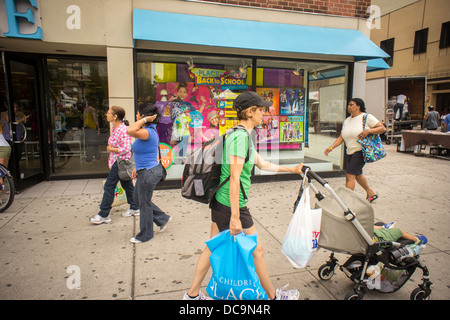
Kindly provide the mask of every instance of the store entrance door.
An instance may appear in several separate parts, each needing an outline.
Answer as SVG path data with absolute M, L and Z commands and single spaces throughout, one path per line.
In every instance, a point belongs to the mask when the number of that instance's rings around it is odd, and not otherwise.
M 41 110 L 40 85 L 38 79 L 38 60 L 30 57 L 17 55 L 18 54 L 11 55 L 4 53 L 3 57 L 6 79 L 8 102 L 7 111 L 2 113 L 2 119 L 5 125 L 4 135 L 12 147 L 12 151 L 8 164 L 10 170 L 14 177 L 17 189 L 19 190 L 44 180 L 44 163 L 42 147 L 43 144 L 41 123 L 40 119 L 43 119 Z

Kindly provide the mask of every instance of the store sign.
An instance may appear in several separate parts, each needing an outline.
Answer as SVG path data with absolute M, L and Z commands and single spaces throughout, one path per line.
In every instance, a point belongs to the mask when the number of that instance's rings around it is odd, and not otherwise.
M 173 163 L 174 158 L 174 154 L 173 150 L 171 146 L 165 143 L 159 143 L 159 148 L 161 155 L 161 164 L 167 169 L 171 167 Z M 158 161 L 160 160 L 158 155 Z
M 2 32 L 1 34 L 6 37 L 10 37 L 43 40 L 43 33 L 42 28 L 37 24 L 40 24 L 40 14 L 38 8 L 37 0 L 20 1 L 16 0 L 4 0 L 4 10 L 0 10 L 3 17 L 6 13 L 6 19 L 2 19 L 1 29 L 5 31 L 7 27 L 8 32 Z M 3 25 L 5 20 L 7 22 L 7 26 Z
M 231 90 L 237 90 L 248 89 L 248 85 L 246 85 L 246 71 L 241 73 L 240 71 L 230 70 L 229 71 L 223 70 L 209 69 L 197 68 L 193 68 L 189 71 L 194 74 L 196 86 L 204 85 L 213 86 L 220 86 L 222 90 L 230 89 Z

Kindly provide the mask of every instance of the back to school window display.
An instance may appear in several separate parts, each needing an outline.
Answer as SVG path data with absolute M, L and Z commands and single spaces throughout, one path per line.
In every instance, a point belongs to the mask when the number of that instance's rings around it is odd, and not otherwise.
M 303 136 L 303 116 L 280 116 L 280 143 L 286 143 L 293 142 L 298 143 L 304 141 Z
M 239 73 L 220 69 L 214 70 L 212 66 L 205 68 L 194 67 L 189 70 L 186 64 L 183 77 L 179 76 L 182 66 L 177 67 L 177 79 L 187 82 L 176 82 L 156 83 L 156 105 L 162 117 L 158 127 L 158 132 L 160 136 L 160 142 L 170 145 L 174 148 L 174 154 L 178 154 L 179 143 L 186 140 L 186 131 L 183 139 L 173 140 L 172 132 L 174 122 L 183 117 L 190 119 L 188 127 L 189 133 L 189 144 L 187 151 L 194 150 L 209 138 L 212 131 L 222 134 L 228 129 L 236 125 L 238 121 L 236 111 L 232 109 L 234 99 L 239 95 L 239 91 L 217 84 L 225 78 L 233 79 Z M 264 99 L 272 102 L 272 106 L 268 109 L 260 126 L 256 128 L 256 135 L 258 144 L 280 148 L 298 148 L 303 140 L 305 97 L 305 88 L 291 88 L 261 87 L 255 90 Z M 207 119 L 211 111 L 217 112 L 218 121 L 211 122 Z M 238 77 L 243 77 L 241 81 L 245 82 L 245 72 Z M 228 96 L 222 97 L 224 92 L 229 92 Z M 214 77 L 214 82 L 207 80 Z
M 304 88 L 257 88 L 257 92 L 263 99 L 273 102 L 273 107 L 269 109 L 263 119 L 262 125 L 256 129 L 257 133 L 257 141 L 261 144 L 279 144 L 279 149 L 301 147 L 300 143 L 304 141 L 303 133 L 304 125 L 304 111 L 305 103 Z
M 212 111 L 217 111 L 215 96 L 217 89 L 211 86 L 197 86 L 192 82 L 170 82 L 166 83 L 156 83 L 156 105 L 162 117 L 158 129 L 160 136 L 160 142 L 171 144 L 175 147 L 180 141 L 173 140 L 173 132 L 174 128 L 173 124 L 177 122 L 177 119 L 186 118 L 190 119 L 188 127 L 185 129 L 189 131 L 190 142 L 196 144 L 201 144 L 205 139 L 203 133 L 208 130 L 211 131 L 213 125 L 208 120 L 208 114 Z M 182 135 L 186 135 L 185 131 Z
M 274 116 L 270 115 L 263 117 L 263 122 L 260 126 L 255 128 L 256 132 L 256 141 L 260 144 L 266 144 L 268 143 L 273 144 L 277 144 L 280 142 L 279 137 L 280 139 L 279 132 L 279 116 Z
M 280 115 L 304 115 L 304 103 L 305 99 L 304 94 L 304 87 L 299 89 L 280 89 L 280 94 L 279 98 L 280 102 Z
M 280 114 L 279 107 L 279 95 L 280 89 L 278 88 L 256 88 L 256 93 L 261 96 L 264 100 L 272 102 L 272 106 L 270 107 L 266 113 L 266 115 L 269 115 L 276 116 Z

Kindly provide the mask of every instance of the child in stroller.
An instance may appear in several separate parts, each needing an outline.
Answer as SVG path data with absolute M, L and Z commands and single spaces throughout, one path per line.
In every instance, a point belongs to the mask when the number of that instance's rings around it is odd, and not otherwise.
M 399 228 L 394 228 L 394 223 L 386 224 L 378 223 L 380 224 L 375 224 L 374 229 L 374 242 L 389 241 L 397 241 L 401 239 L 413 241 L 414 244 L 420 247 L 424 247 L 428 241 L 428 240 L 425 236 L 421 235 L 414 236 Z
M 330 193 L 331 197 L 326 197 L 310 183 L 311 189 L 315 192 L 317 200 L 316 207 L 322 208 L 321 230 L 317 246 L 331 251 L 330 260 L 320 267 L 318 271 L 319 279 L 328 280 L 332 278 L 337 267 L 356 283 L 352 292 L 346 295 L 345 300 L 361 300 L 369 289 L 385 293 L 391 293 L 400 289 L 410 278 L 417 268 L 423 269 L 423 282 L 410 295 L 411 300 L 423 300 L 428 299 L 431 293 L 431 284 L 428 270 L 420 255 L 420 250 L 427 242 L 427 237 L 411 235 L 398 228 L 389 228 L 374 226 L 374 214 L 373 207 L 361 196 L 348 188 L 339 188 L 336 192 L 319 176 L 304 165 L 305 179 L 315 179 Z M 333 255 L 336 252 L 352 255 L 344 264 L 340 265 L 338 259 Z

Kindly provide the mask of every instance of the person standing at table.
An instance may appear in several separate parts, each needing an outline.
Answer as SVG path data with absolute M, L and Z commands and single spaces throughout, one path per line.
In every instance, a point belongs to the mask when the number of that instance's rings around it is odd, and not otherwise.
M 435 111 L 433 106 L 429 106 L 428 108 L 429 112 L 424 116 L 425 124 L 425 129 L 430 130 L 436 130 L 439 126 L 439 121 L 440 117 L 438 112 L 436 111 Z

